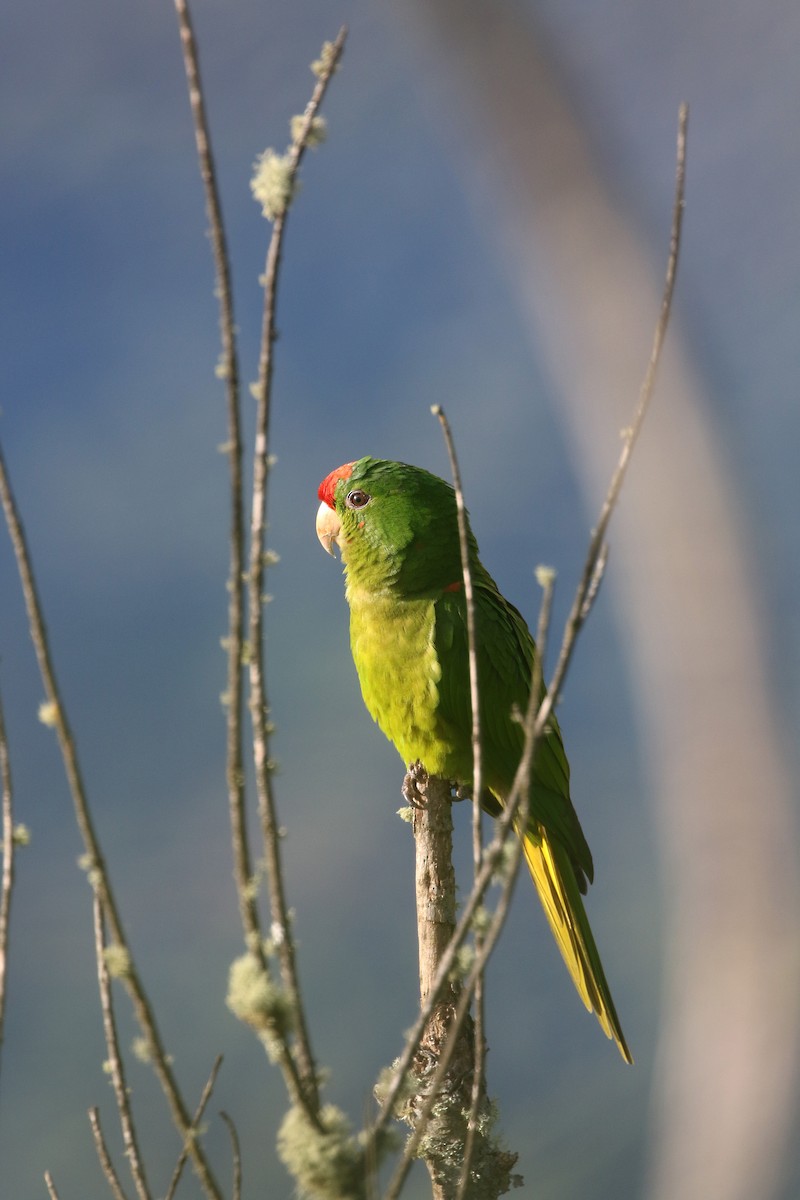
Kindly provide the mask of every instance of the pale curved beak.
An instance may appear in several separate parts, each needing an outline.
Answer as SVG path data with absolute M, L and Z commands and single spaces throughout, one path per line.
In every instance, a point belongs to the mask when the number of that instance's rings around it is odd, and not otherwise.
M 318 509 L 316 519 L 316 532 L 319 540 L 326 552 L 335 557 L 332 547 L 333 543 L 338 543 L 338 538 L 341 528 L 341 522 L 336 512 L 323 501 Z

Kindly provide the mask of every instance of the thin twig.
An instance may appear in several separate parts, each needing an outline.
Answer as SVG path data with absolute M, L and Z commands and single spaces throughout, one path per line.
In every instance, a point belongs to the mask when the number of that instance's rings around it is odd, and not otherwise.
M 486 1042 L 485 1027 L 485 975 L 482 971 L 476 978 L 472 995 L 474 1028 L 473 1032 L 474 1058 L 473 1074 L 462 1169 L 457 1192 L 456 1200 L 463 1200 L 467 1193 L 475 1149 L 478 1115 L 486 1092 L 485 1069 Z M 483 932 L 476 930 L 474 934 L 476 954 L 480 955 L 485 942 Z M 459 1032 L 461 1027 L 457 1007 L 454 1023 Z M 434 1094 L 439 1089 L 435 1077 L 433 1083 Z M 470 1007 L 467 1003 L 463 1020 Z M 452 1036 L 454 1040 L 459 1034 L 454 1031 Z
M 0 886 L 0 1052 L 3 1044 L 7 970 L 11 901 L 14 879 L 15 842 L 13 816 L 13 794 L 10 761 L 2 704 L 0 700 L 0 790 L 2 794 L 2 839 L 3 855 L 2 882 Z
M 230 477 L 230 553 L 226 699 L 227 727 L 226 775 L 232 836 L 234 872 L 241 918 L 246 940 L 257 955 L 263 942 L 252 881 L 253 874 L 247 829 L 243 737 L 243 673 L 245 524 L 242 461 L 243 456 L 240 405 L 240 376 L 230 263 L 199 65 L 199 57 L 187 0 L 175 0 L 194 128 L 198 161 L 204 192 L 215 271 L 221 345 L 220 373 L 224 376 L 228 425 L 228 441 L 225 447 L 228 456 Z
M 47 1187 L 50 1200 L 59 1200 L 59 1196 L 51 1174 L 49 1171 L 45 1171 L 44 1176 L 45 1182 Z
M 480 715 L 475 593 L 470 560 L 467 521 L 460 471 L 449 421 L 442 406 L 437 404 L 430 409 L 440 422 L 449 457 L 457 508 L 458 530 L 467 622 L 470 698 L 472 721 L 471 732 L 473 759 L 473 860 L 476 874 L 480 867 L 483 849 L 481 826 L 482 758 L 481 747 L 481 726 Z
M 467 622 L 470 698 L 472 718 L 473 787 L 472 812 L 473 877 L 477 877 L 482 864 L 483 845 L 481 795 L 483 790 L 479 683 L 475 597 L 469 553 L 467 520 L 459 465 L 449 421 L 441 405 L 434 405 L 431 410 L 440 422 L 449 457 L 457 507 L 458 529 Z M 464 1200 L 474 1152 L 477 1116 L 485 1090 L 485 1023 L 484 978 L 481 974 L 477 981 L 474 997 L 474 1056 L 472 1086 L 463 1164 L 456 1200 Z M 476 951 L 480 946 L 482 934 L 477 928 L 474 933 Z
M 200 1121 L 211 1095 L 223 1060 L 222 1055 L 218 1055 L 214 1061 L 210 1074 L 204 1088 L 198 1105 L 192 1118 L 191 1126 L 186 1135 L 183 1148 L 180 1153 L 170 1181 L 169 1187 L 165 1196 L 165 1200 L 172 1200 L 176 1192 L 191 1145 L 197 1138 Z
M 290 999 L 294 1015 L 295 1052 L 298 1075 L 296 1095 L 315 1127 L 319 1128 L 319 1095 L 317 1078 L 297 972 L 294 936 L 291 928 L 281 866 L 280 837 L 272 785 L 272 764 L 269 751 L 269 708 L 263 662 L 263 599 L 265 576 L 265 533 L 267 525 L 267 477 L 270 463 L 269 434 L 273 364 L 273 346 L 276 336 L 276 309 L 277 285 L 288 209 L 276 216 L 267 255 L 264 280 L 265 300 L 256 394 L 257 404 L 253 478 L 251 535 L 248 577 L 250 710 L 253 728 L 253 746 L 259 813 L 267 865 L 273 936 L 281 968 L 283 984 Z M 328 56 L 288 153 L 288 186 L 293 187 L 315 117 L 343 51 L 347 31 L 343 26 Z
M 647 367 L 631 424 L 625 432 L 622 449 L 595 527 L 592 533 L 583 572 L 567 622 L 558 661 L 549 688 L 549 705 L 539 717 L 543 726 L 549 718 L 550 712 L 558 699 L 580 629 L 588 616 L 598 589 L 607 556 L 605 537 L 628 467 L 633 448 L 638 437 L 653 394 L 656 376 L 671 311 L 679 255 L 685 195 L 686 145 L 688 122 L 688 106 L 684 103 L 679 107 L 677 140 L 675 192 L 673 204 L 669 252 L 662 301 Z
M 100 1124 L 99 1111 L 95 1106 L 88 1110 L 89 1119 L 99 1163 L 115 1200 L 126 1200 L 126 1196 L 121 1184 L 106 1144 Z
M 242 1172 L 240 1146 L 238 1135 L 235 1124 L 227 1112 L 221 1110 L 219 1116 L 227 1126 L 231 1141 L 233 1169 L 231 1200 L 241 1200 Z
M 127 955 L 128 969 L 121 977 L 130 998 L 152 1062 L 178 1131 L 184 1138 L 190 1126 L 189 1115 L 173 1074 L 150 1003 L 133 961 L 89 807 L 76 747 L 61 697 L 49 647 L 49 641 L 25 535 L 0 447 L 0 497 L 17 563 L 28 618 L 31 637 L 37 658 L 45 694 L 48 720 L 55 727 L 76 818 L 93 884 L 102 906 L 114 943 Z M 209 1197 L 220 1200 L 221 1194 L 202 1149 L 193 1142 L 191 1154 L 193 1165 L 204 1190 Z
M 133 1119 L 123 1061 L 120 1051 L 110 978 L 105 954 L 106 942 L 102 909 L 99 899 L 95 894 L 94 901 L 94 925 L 96 957 L 103 1023 L 108 1057 L 108 1064 L 117 1106 L 125 1151 L 136 1190 L 140 1200 L 151 1200 Z

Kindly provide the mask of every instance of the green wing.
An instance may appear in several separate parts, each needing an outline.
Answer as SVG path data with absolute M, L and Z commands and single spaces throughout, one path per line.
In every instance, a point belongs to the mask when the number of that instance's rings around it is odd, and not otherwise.
M 523 617 L 500 593 L 488 575 L 475 580 L 476 616 L 483 761 L 485 782 L 500 801 L 510 792 L 524 745 L 524 732 L 513 712 L 525 713 L 529 698 L 535 651 L 534 643 Z M 537 749 L 532 776 L 530 822 L 532 827 L 540 825 L 560 841 L 574 867 L 581 892 L 586 890 L 586 880 L 594 879 L 591 853 L 570 800 L 569 768 L 558 723 L 553 715 L 550 730 Z M 441 715 L 464 732 L 469 745 L 471 724 L 465 599 L 462 592 L 445 593 L 436 604 L 435 645 L 443 673 L 439 686 Z
M 593 875 L 591 854 L 569 797 L 569 769 L 558 724 L 554 716 L 549 733 L 537 749 L 532 775 L 529 823 L 521 835 L 525 857 L 553 935 L 577 990 L 588 1010 L 594 1011 L 606 1035 L 614 1039 L 625 1061 L 633 1061 L 621 1028 L 581 897 Z M 483 805 L 495 815 L 511 789 L 524 744 L 524 733 L 512 710 L 526 711 L 536 650 L 528 629 L 520 613 L 502 597 L 490 577 L 481 571 L 476 581 L 476 626 L 484 772 L 492 795 Z M 439 693 L 440 714 L 454 727 L 465 731 L 466 742 L 471 743 L 471 724 L 465 600 L 462 592 L 446 593 L 437 601 L 434 637 L 435 647 L 442 669 Z

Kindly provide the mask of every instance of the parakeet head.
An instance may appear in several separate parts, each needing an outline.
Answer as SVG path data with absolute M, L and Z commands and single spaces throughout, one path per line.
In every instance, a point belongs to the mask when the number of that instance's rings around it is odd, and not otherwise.
M 321 544 L 331 554 L 334 542 L 340 550 L 350 586 L 397 590 L 408 595 L 419 595 L 458 586 L 462 576 L 455 493 L 449 484 L 423 469 L 402 463 L 365 457 L 336 469 L 321 482 L 318 493 L 321 502 L 315 526 Z M 478 552 L 470 534 L 472 553 Z

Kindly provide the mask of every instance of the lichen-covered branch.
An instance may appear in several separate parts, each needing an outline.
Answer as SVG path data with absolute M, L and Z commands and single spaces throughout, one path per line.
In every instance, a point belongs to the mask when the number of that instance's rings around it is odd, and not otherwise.
M 464 998 L 458 970 L 440 987 L 439 968 L 456 930 L 456 884 L 452 861 L 451 787 L 447 781 L 429 776 L 418 763 L 410 768 L 408 789 L 420 797 L 411 817 L 416 847 L 416 896 L 421 1006 L 436 997 L 410 1067 L 409 1092 L 397 1108 L 397 1115 L 414 1130 L 415 1155 L 424 1160 L 431 1178 L 434 1200 L 452 1200 L 458 1193 L 465 1163 L 464 1150 L 472 1126 L 472 1151 L 464 1193 L 474 1200 L 493 1200 L 514 1185 L 511 1173 L 518 1156 L 502 1147 L 493 1132 L 495 1114 L 481 1075 L 476 1082 L 476 1065 L 481 1070 L 482 1056 L 476 1056 L 474 1027 L 470 1015 L 459 1011 Z M 398 1192 L 403 1177 L 396 1173 L 395 1182 Z

